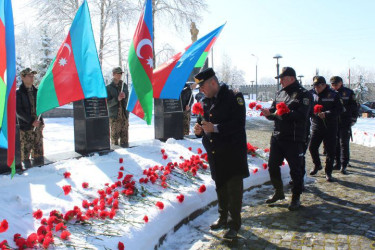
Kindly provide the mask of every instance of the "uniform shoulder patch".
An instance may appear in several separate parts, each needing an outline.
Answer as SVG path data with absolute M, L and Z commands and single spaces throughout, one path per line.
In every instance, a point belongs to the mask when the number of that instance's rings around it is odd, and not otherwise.
M 237 103 L 242 106 L 244 105 L 244 101 L 242 97 L 237 97 Z
M 310 102 L 309 98 L 303 98 L 303 104 L 307 106 L 311 103 Z

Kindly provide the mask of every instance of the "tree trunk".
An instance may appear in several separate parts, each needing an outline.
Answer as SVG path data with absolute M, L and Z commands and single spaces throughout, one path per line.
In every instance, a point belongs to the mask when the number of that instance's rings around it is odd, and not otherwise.
M 153 64 L 154 68 L 156 67 L 156 63 L 155 48 L 155 26 L 154 24 L 155 20 L 156 4 L 156 0 L 152 0 L 152 24 L 153 32 L 152 36 L 153 36 L 152 42 L 153 50 Z
M 105 17 L 103 16 L 105 15 L 104 10 L 105 0 L 101 0 L 100 7 L 100 35 L 99 52 L 99 61 L 100 65 L 102 65 L 103 57 L 104 39 L 104 33 L 105 29 L 104 20 Z
M 121 43 L 120 22 L 119 15 L 117 12 L 117 24 L 118 40 L 118 51 L 119 61 L 119 65 L 122 69 L 122 48 Z

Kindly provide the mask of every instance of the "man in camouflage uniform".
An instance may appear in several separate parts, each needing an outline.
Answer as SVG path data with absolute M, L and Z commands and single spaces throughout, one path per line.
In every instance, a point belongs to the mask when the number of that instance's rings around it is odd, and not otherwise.
M 187 83 L 186 83 L 181 93 L 181 99 L 183 110 L 183 125 L 184 135 L 189 135 L 190 130 L 191 110 L 192 105 L 194 101 L 193 97 L 192 96 L 192 86 L 194 86 Z
M 16 93 L 16 110 L 17 118 L 20 128 L 21 160 L 23 167 L 31 167 L 30 158 L 30 154 L 34 161 L 34 165 L 43 163 L 44 156 L 43 147 L 43 136 L 42 132 L 44 127 L 43 119 L 38 119 L 36 113 L 36 102 L 37 90 L 35 86 L 33 86 L 34 80 L 34 75 L 38 73 L 29 68 L 24 69 L 20 72 L 22 83 Z
M 128 86 L 121 80 L 123 72 L 120 67 L 117 67 L 112 70 L 113 76 L 112 82 L 106 87 L 108 96 L 107 101 L 109 115 L 111 135 L 111 142 L 115 145 L 119 145 L 123 147 L 128 147 L 128 130 L 129 124 L 128 120 L 129 114 L 126 108 L 127 103 L 129 94 L 128 90 Z

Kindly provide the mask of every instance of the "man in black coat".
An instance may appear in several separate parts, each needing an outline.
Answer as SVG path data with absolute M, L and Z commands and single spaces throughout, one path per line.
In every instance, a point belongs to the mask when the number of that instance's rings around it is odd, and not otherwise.
M 311 104 L 311 96 L 307 90 L 302 87 L 296 79 L 296 74 L 293 68 L 289 67 L 284 67 L 280 75 L 275 77 L 280 79 L 280 83 L 283 88 L 276 93 L 276 98 L 269 109 L 262 109 L 262 112 L 267 119 L 275 121 L 274 131 L 271 137 L 270 154 L 268 163 L 270 178 L 275 190 L 275 194 L 265 202 L 269 204 L 285 198 L 280 167 L 284 159 L 287 159 L 290 169 L 290 175 L 293 183 L 292 192 L 292 200 L 289 206 L 289 210 L 296 210 L 300 208 L 300 197 L 303 187 L 304 164 L 305 142 L 307 137 L 306 134 Z M 276 112 L 277 104 L 284 102 L 290 111 L 281 115 Z
M 358 105 L 356 101 L 354 92 L 350 89 L 343 86 L 343 82 L 341 77 L 337 76 L 333 76 L 330 80 L 331 85 L 333 89 L 337 91 L 341 97 L 342 101 L 343 101 L 344 111 L 339 117 L 338 129 L 336 145 L 336 163 L 333 169 L 340 170 L 342 174 L 347 174 L 346 170 L 349 163 L 350 155 L 349 143 L 351 134 L 351 127 L 356 123 L 358 115 Z
M 208 68 L 195 76 L 195 80 L 199 85 L 206 98 L 202 99 L 204 112 L 203 120 L 195 125 L 194 132 L 198 137 L 203 137 L 202 141 L 207 153 L 212 179 L 215 181 L 218 200 L 218 205 L 219 219 L 210 226 L 212 230 L 228 227 L 230 229 L 225 233 L 224 237 L 230 239 L 237 237 L 237 233 L 241 226 L 241 214 L 243 186 L 243 179 L 249 176 L 247 160 L 247 147 L 245 127 L 246 114 L 244 99 L 242 93 L 235 93 L 224 84 L 220 86 L 217 78 L 212 68 Z
M 328 86 L 324 77 L 320 76 L 316 76 L 313 80 L 314 92 L 313 91 L 314 103 L 314 114 L 312 117 L 312 134 L 309 149 L 314 165 L 313 169 L 310 173 L 311 176 L 316 175 L 318 171 L 322 169 L 321 162 L 319 156 L 319 147 L 322 142 L 324 142 L 326 153 L 326 163 L 325 168 L 326 180 L 330 182 L 334 181 L 332 174 L 334 160 L 336 148 L 336 137 L 338 129 L 338 118 L 341 113 L 343 108 L 341 99 L 339 94 Z M 323 107 L 321 111 L 316 110 L 316 105 L 320 105 Z
M 38 73 L 29 68 L 24 69 L 20 72 L 22 83 L 16 93 L 16 111 L 17 121 L 20 127 L 20 138 L 21 162 L 24 168 L 31 166 L 30 155 L 34 161 L 33 165 L 38 165 L 43 164 L 44 160 L 43 140 L 43 136 L 42 132 L 44 127 L 43 119 L 38 119 L 36 113 L 36 106 L 37 88 L 33 85 L 34 81 L 34 75 Z

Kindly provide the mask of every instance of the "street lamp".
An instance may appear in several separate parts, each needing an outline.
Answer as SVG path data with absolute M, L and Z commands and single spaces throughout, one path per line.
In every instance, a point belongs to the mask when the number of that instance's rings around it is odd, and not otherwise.
M 302 78 L 305 76 L 301 75 L 298 75 L 300 84 L 302 85 Z
M 277 60 L 276 69 L 277 67 L 277 77 L 279 74 L 279 64 L 278 60 L 282 58 L 283 57 L 279 54 L 276 54 L 273 58 Z M 277 78 L 277 90 L 279 90 L 279 78 Z
M 250 81 L 251 83 L 251 98 L 248 99 L 254 98 L 253 97 L 253 87 L 254 81 Z
M 257 100 L 258 89 L 257 86 L 258 88 L 257 83 L 257 67 L 259 58 L 255 55 L 253 54 L 251 54 L 252 56 L 256 58 L 256 78 L 255 79 L 256 89 L 255 93 L 256 91 L 255 100 Z
M 348 61 L 349 68 L 349 72 L 348 72 L 349 74 L 348 79 L 349 87 L 350 89 L 351 77 L 350 66 L 350 62 L 356 58 L 354 57 L 353 57 Z

